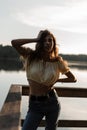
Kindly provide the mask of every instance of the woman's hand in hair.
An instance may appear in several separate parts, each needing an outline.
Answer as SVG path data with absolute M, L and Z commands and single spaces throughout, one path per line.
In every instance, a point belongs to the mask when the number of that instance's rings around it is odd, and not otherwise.
M 41 30 L 38 35 L 37 38 L 38 41 L 40 41 L 42 33 L 44 32 Z

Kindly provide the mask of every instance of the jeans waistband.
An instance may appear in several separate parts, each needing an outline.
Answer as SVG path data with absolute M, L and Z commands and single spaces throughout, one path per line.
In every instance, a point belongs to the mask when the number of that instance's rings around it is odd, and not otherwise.
M 40 96 L 30 95 L 30 100 L 35 101 L 45 101 L 51 97 L 55 95 L 55 90 L 54 89 L 50 90 L 45 96 Z

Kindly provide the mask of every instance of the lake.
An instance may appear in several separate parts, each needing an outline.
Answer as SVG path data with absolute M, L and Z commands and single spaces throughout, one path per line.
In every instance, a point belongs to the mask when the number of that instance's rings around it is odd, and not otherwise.
M 80 98 L 60 98 L 59 96 L 59 98 L 61 105 L 61 110 L 60 117 L 58 118 L 63 119 L 73 119 L 80 120 L 84 119 L 82 120 L 87 120 L 87 99 L 83 98 L 82 99 Z M 12 84 L 23 84 L 28 85 L 28 83 L 26 77 L 25 71 L 9 71 L 1 70 L 0 73 L 0 109 L 1 109 L 8 92 L 11 85 Z M 56 83 L 55 86 L 60 87 L 60 86 L 62 87 L 66 87 L 83 88 L 87 88 L 87 68 L 84 68 L 80 67 L 82 68 L 75 67 L 73 68 L 72 66 L 71 70 L 76 77 L 77 78 L 77 82 L 75 83 Z M 28 102 L 28 97 L 24 97 L 23 95 L 22 106 L 22 118 L 25 118 L 26 112 L 27 114 Z M 62 128 L 57 129 L 60 130 L 86 130 L 87 128 L 66 128 L 68 129 Z M 38 128 L 38 130 L 42 130 L 45 128 Z

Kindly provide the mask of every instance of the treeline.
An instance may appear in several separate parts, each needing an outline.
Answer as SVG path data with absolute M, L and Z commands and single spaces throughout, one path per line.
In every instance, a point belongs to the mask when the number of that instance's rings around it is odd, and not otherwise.
M 20 56 L 18 52 L 11 46 L 7 45 L 7 46 L 0 45 L 0 70 L 18 70 L 16 71 L 21 70 L 23 70 L 23 65 L 21 59 L 20 61 Z M 62 54 L 59 55 L 62 56 L 65 60 L 70 61 L 81 61 L 81 64 L 83 61 L 83 63 L 87 61 L 87 55 L 70 55 L 66 54 L 68 55 Z M 80 66 L 77 64 L 73 64 L 69 66 L 74 67 L 78 67 L 79 69 L 83 68 L 81 69 L 87 69 L 87 65 L 86 64 L 84 65 L 80 65 Z
M 0 45 L 0 61 L 2 59 L 9 60 L 7 59 L 11 60 L 9 59 L 13 60 L 11 59 L 15 60 L 19 60 L 19 56 L 20 57 L 18 53 L 12 46 L 6 45 L 7 46 Z M 70 54 L 72 55 L 68 54 L 60 54 L 65 60 L 72 61 L 85 61 L 83 62 L 87 61 L 87 55 L 80 54 L 78 55 Z
M 19 55 L 17 51 L 11 46 L 7 45 L 6 46 L 0 45 L 0 59 L 17 59 L 15 60 L 19 59 Z
M 17 71 L 23 68 L 23 65 L 21 61 L 20 62 L 20 57 L 18 53 L 13 47 L 8 45 L 6 46 L 4 46 L 0 45 L 0 70 L 17 70 Z
M 78 61 L 87 62 L 87 55 L 79 54 L 80 55 L 70 54 L 60 54 L 65 60 L 70 61 Z

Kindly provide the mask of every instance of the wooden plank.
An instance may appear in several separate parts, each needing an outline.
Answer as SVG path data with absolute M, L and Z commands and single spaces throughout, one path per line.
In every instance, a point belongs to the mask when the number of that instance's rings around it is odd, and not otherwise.
M 22 95 L 27 96 L 29 95 L 29 86 L 27 85 L 22 85 Z
M 65 88 L 57 87 L 59 88 L 55 88 L 57 92 L 60 97 L 72 97 L 75 98 L 73 97 L 78 98 L 87 98 L 87 88 Z
M 58 125 L 58 127 L 87 127 L 87 120 L 59 120 Z M 40 127 L 44 127 L 45 125 L 45 120 L 42 120 L 39 126 Z M 23 126 L 23 124 L 24 120 L 22 118 L 21 122 L 21 126 Z
M 22 88 L 19 84 L 19 87 L 18 85 L 16 86 L 17 85 L 12 85 L 10 88 L 10 89 L 4 104 L 1 110 L 0 115 L 0 130 L 20 130 L 21 124 L 21 119 L 20 117 L 21 113 L 21 102 Z
M 59 97 L 67 97 L 80 98 L 87 98 L 87 89 L 85 88 L 72 88 L 66 87 L 68 88 L 62 87 L 55 87 L 55 88 L 57 92 Z M 22 95 L 26 96 L 29 95 L 29 86 L 26 85 L 22 85 Z
M 59 124 L 58 122 L 59 127 L 87 127 L 87 120 L 59 120 Z

